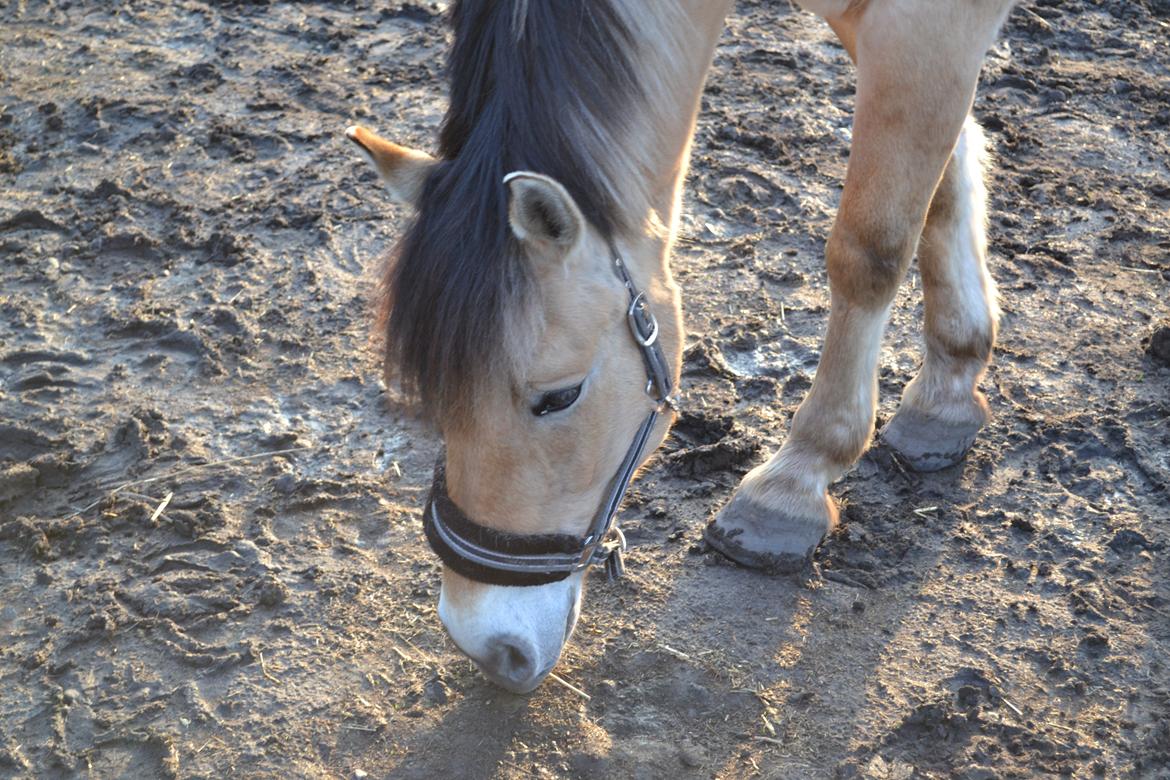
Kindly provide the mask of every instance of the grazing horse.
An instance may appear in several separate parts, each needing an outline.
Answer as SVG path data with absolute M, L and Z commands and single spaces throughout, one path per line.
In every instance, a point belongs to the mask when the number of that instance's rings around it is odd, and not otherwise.
M 673 413 L 683 340 L 679 290 L 668 266 L 701 91 L 731 0 L 457 0 L 451 9 L 450 99 L 435 157 L 395 145 L 360 127 L 346 133 L 371 159 L 393 196 L 418 210 L 388 263 L 382 292 L 387 372 L 417 397 L 446 442 L 424 518 L 427 539 L 445 564 L 438 613 L 450 636 L 490 679 L 517 693 L 534 689 L 554 666 L 579 614 L 584 570 L 597 561 L 620 574 L 623 540 L 612 519 L 631 476 L 667 433 Z M 998 323 L 994 287 L 986 268 L 984 141 L 969 113 L 981 63 L 1013 0 L 799 0 L 829 23 L 856 65 L 858 76 L 852 148 L 837 218 L 825 248 L 832 303 L 819 368 L 780 451 L 751 471 L 705 531 L 710 545 L 740 564 L 777 572 L 801 566 L 838 520 L 827 488 L 863 453 L 874 431 L 877 353 L 895 291 L 917 252 L 925 297 L 925 359 L 881 437 L 917 470 L 940 469 L 961 460 L 990 414 L 977 384 L 989 361 Z

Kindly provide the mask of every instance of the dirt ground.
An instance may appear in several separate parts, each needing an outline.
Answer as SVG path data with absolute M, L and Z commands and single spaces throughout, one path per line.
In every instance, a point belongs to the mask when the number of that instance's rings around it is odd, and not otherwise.
M 1004 313 L 995 362 L 984 384 L 996 417 L 963 465 L 930 476 L 907 473 L 879 447 L 831 490 L 843 502 L 843 527 L 817 555 L 821 575 L 802 582 L 737 569 L 703 548 L 700 530 L 743 473 L 778 445 L 814 370 L 829 303 L 822 253 L 847 160 L 854 76 L 822 22 L 781 2 L 740 2 L 722 40 L 704 99 L 676 261 L 689 326 L 683 419 L 634 489 L 622 516 L 632 547 L 625 581 L 593 579 L 581 622 L 557 672 L 590 699 L 550 681 L 528 697 L 508 695 L 486 683 L 446 639 L 435 613 L 439 573 L 417 520 L 439 441 L 379 380 L 369 306 L 377 265 L 404 223 L 340 131 L 355 120 L 406 144 L 429 148 L 444 106 L 442 10 L 413 3 L 150 0 L 126 4 L 14 0 L 0 14 L 0 777 L 716 777 L 822 778 L 1170 777 L 1170 333 L 1156 330 L 1170 319 L 1170 10 L 1164 0 L 1032 0 L 1016 10 L 988 59 L 975 109 L 993 149 L 991 242 Z M 898 299 L 880 366 L 881 419 L 889 416 L 920 358 L 921 297 L 913 272 Z

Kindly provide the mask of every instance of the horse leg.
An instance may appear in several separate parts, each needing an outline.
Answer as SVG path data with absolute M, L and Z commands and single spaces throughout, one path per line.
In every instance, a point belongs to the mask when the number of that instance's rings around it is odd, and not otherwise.
M 906 386 L 898 411 L 879 434 L 882 441 L 894 448 L 911 467 L 919 471 L 931 471 L 951 466 L 966 454 L 978 432 L 989 418 L 988 402 L 976 386 L 988 366 L 996 334 L 998 311 L 995 300 L 995 287 L 986 267 L 986 190 L 984 184 L 984 144 L 982 131 L 972 118 L 968 118 L 930 207 L 917 252 L 925 299 L 925 357 L 919 374 Z
M 770 460 L 748 473 L 729 503 L 706 529 L 710 545 L 742 564 L 772 570 L 799 568 L 836 522 L 837 510 L 826 488 L 862 454 L 872 435 L 876 402 L 876 364 L 889 307 L 914 251 L 933 196 L 969 111 L 982 58 L 1011 5 L 1010 0 L 963 1 L 905 0 L 893 3 L 850 3 L 850 11 L 829 21 L 850 50 L 859 68 L 852 151 L 838 214 L 825 250 L 831 291 L 831 309 L 821 360 L 811 389 L 795 415 L 787 441 Z

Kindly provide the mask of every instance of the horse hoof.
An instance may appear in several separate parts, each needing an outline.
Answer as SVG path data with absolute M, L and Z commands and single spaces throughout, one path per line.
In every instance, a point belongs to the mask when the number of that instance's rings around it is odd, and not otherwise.
M 705 529 L 704 536 L 710 546 L 736 563 L 772 574 L 789 574 L 803 570 L 817 547 L 833 525 L 836 512 L 830 498 L 825 497 L 827 512 L 822 518 L 804 518 L 773 509 L 746 497 L 741 489 Z
M 894 450 L 911 469 L 918 472 L 933 472 L 950 467 L 960 462 L 971 448 L 983 422 L 952 422 L 939 419 L 912 408 L 902 407 L 879 432 L 879 438 L 887 446 Z

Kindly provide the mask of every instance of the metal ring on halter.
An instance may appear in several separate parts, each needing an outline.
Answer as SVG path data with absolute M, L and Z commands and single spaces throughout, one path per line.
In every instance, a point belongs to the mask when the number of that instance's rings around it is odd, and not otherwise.
M 659 333 L 659 327 L 656 319 L 647 307 L 645 291 L 639 291 L 628 307 L 627 315 L 635 341 L 643 348 L 651 347 L 657 340 Z M 649 335 L 643 335 L 639 315 L 650 328 Z

